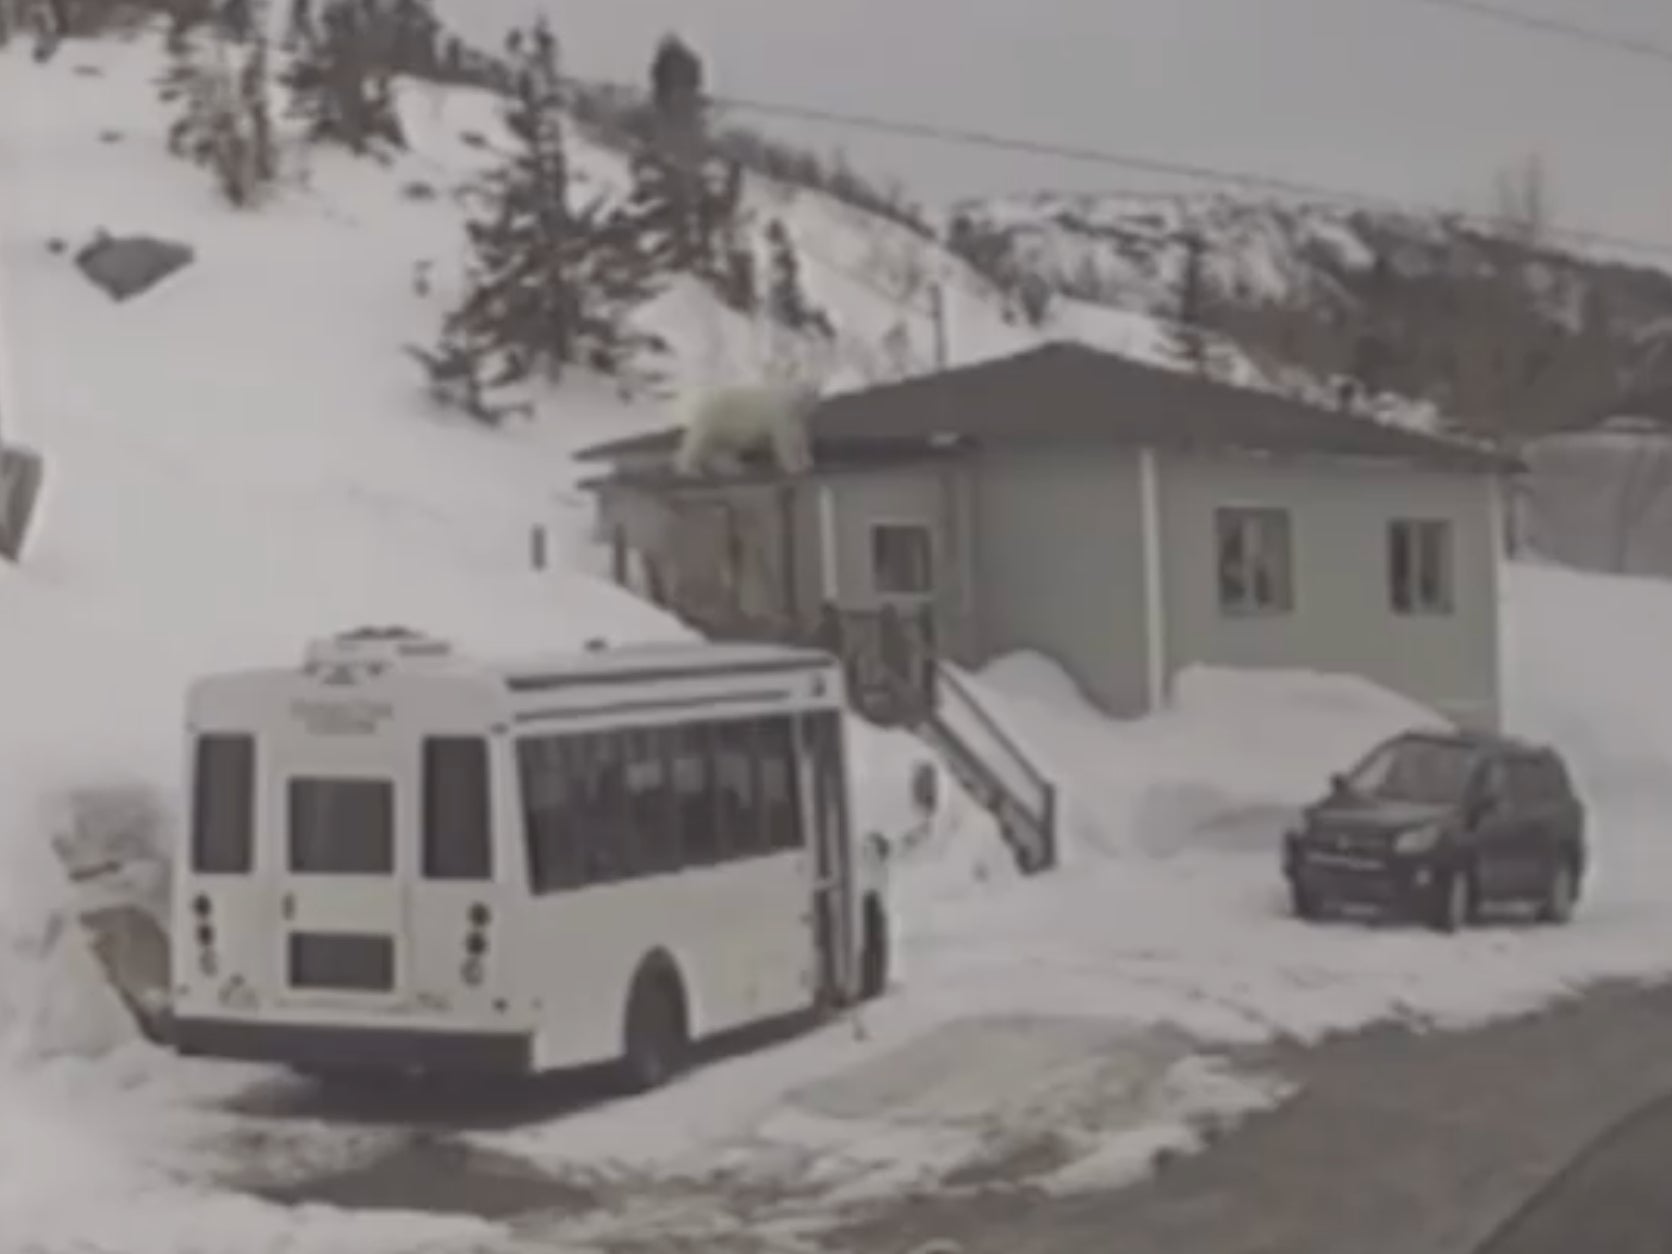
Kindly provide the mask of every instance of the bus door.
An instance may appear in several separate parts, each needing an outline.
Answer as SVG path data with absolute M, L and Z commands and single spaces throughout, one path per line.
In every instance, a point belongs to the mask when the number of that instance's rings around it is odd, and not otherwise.
M 847 1000 L 855 986 L 855 925 L 854 877 L 840 714 L 832 710 L 806 716 L 802 722 L 803 743 L 811 771 L 813 896 L 814 986 L 820 1006 L 836 1006 Z
M 410 842 L 398 837 L 413 826 L 416 798 L 393 736 L 312 735 L 274 748 L 276 759 L 266 773 L 273 884 L 278 999 L 290 1005 L 386 1005 L 400 997 L 405 983 L 409 937 L 406 864 L 415 856 Z

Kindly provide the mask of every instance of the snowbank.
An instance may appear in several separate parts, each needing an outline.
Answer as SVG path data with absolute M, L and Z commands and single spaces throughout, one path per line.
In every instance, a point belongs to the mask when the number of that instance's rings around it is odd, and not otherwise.
M 1444 724 L 1428 710 L 1357 678 L 1288 671 L 1231 671 L 1193 666 L 1178 675 L 1167 712 L 1130 724 L 1109 720 L 1092 708 L 1058 665 L 1037 654 L 1016 654 L 993 663 L 975 682 L 987 704 L 1014 728 L 1044 771 L 1065 785 L 1064 857 L 1068 864 L 1098 859 L 1147 859 L 1220 848 L 1230 851 L 1266 850 L 1272 822 L 1315 797 L 1329 772 L 1343 767 L 1377 741 L 1407 726 Z

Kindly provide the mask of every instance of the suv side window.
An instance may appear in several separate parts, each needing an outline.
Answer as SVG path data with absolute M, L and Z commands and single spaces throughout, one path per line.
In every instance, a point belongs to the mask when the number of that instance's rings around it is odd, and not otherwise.
M 1509 759 L 1505 765 L 1506 791 L 1508 801 L 1513 807 L 1540 803 L 1549 797 L 1548 781 L 1538 759 L 1530 756 L 1518 756 Z
M 1540 798 L 1548 802 L 1564 802 L 1573 798 L 1574 792 L 1571 781 L 1560 757 L 1552 751 L 1538 754 L 1534 760 L 1539 778 Z
M 1477 766 L 1469 792 L 1472 797 L 1509 799 L 1508 790 L 1509 785 L 1502 759 L 1495 757 L 1488 757 Z

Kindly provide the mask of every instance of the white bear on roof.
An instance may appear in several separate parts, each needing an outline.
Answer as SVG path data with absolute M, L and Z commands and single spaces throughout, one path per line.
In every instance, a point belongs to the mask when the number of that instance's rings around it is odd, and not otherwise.
M 769 449 L 778 469 L 785 474 L 802 474 L 811 469 L 812 461 L 806 421 L 821 399 L 819 388 L 810 382 L 723 387 L 704 394 L 689 414 L 675 459 L 675 471 L 682 476 L 741 473 L 745 453 Z

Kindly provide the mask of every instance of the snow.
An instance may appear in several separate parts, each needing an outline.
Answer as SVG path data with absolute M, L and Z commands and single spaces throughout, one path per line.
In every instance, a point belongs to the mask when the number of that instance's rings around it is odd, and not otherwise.
M 174 825 L 181 689 L 203 670 L 296 657 L 307 639 L 344 626 L 405 621 L 480 650 L 550 651 L 599 635 L 619 640 L 681 636 L 677 625 L 599 579 L 569 450 L 605 436 L 661 425 L 691 387 L 759 375 L 792 351 L 688 285 L 672 287 L 646 315 L 679 346 L 664 396 L 631 404 L 579 377 L 544 398 L 537 422 L 490 434 L 430 411 L 400 346 L 430 336 L 457 249 L 460 211 L 452 196 L 496 134 L 491 102 L 476 92 L 413 91 L 405 101 L 416 150 L 383 168 L 321 153 L 260 213 L 234 214 L 215 203 L 206 177 L 163 155 L 149 43 L 72 44 L 48 67 L 3 53 L 0 251 L 5 439 L 35 446 L 48 459 L 47 497 L 26 562 L 2 573 L 0 788 L 0 1234 L 36 1248 L 139 1254 L 225 1249 L 353 1252 L 465 1248 L 504 1231 L 482 1220 L 274 1205 L 240 1191 L 257 1164 L 268 1182 L 362 1163 L 407 1135 L 388 1125 L 264 1118 L 243 1100 L 268 1071 L 178 1062 L 138 1042 L 66 911 L 71 895 L 47 842 L 110 792 L 154 799 L 164 833 Z M 1381 737 L 1434 716 L 1362 681 L 1314 674 L 1187 671 L 1166 714 L 1126 725 L 1098 716 L 1046 658 L 1007 657 L 969 680 L 1063 791 L 1065 871 L 1022 881 L 988 818 L 943 775 L 937 813 L 915 813 L 909 781 L 927 752 L 914 738 L 853 726 L 864 827 L 892 835 L 903 953 L 891 995 L 826 1029 L 705 1066 L 664 1092 L 466 1138 L 554 1170 L 778 1186 L 821 1207 L 918 1188 L 980 1188 L 993 1181 L 1071 1192 L 1122 1181 L 1285 1094 L 1283 1084 L 1202 1052 L 1279 1035 L 1312 1038 L 1387 1018 L 1460 1024 L 1532 1006 L 1604 976 L 1657 977 L 1672 971 L 1672 856 L 1663 837 L 1672 713 L 1654 683 L 1672 627 L 1672 586 L 1516 564 L 1506 578 L 1506 685 L 1511 726 L 1566 751 L 1591 804 L 1597 873 L 1570 929 L 1492 928 L 1448 938 L 1413 929 L 1302 926 L 1283 913 L 1276 857 L 1278 834 L 1327 777 Z M 916 369 L 934 341 L 918 275 L 946 281 L 953 357 L 988 356 L 1024 343 L 977 278 L 909 233 L 812 196 L 757 186 L 751 202 L 807 243 L 809 287 L 841 325 L 832 377 L 854 380 L 882 368 L 888 331 L 904 319 Z M 99 227 L 185 239 L 199 260 L 132 305 L 112 305 L 47 244 L 77 245 Z M 1144 356 L 1159 352 L 1159 329 L 1144 313 L 1066 304 L 1057 316 L 1073 333 Z M 615 1221 L 594 1216 L 556 1231 L 578 1239 L 630 1221 L 689 1227 L 694 1215 L 649 1190 Z M 577 144 L 577 164 L 599 182 L 621 177 L 618 157 Z M 532 527 L 552 534 L 552 569 L 528 568 Z M 412 267 L 428 260 L 439 290 L 415 295 Z M 426 200 L 402 192 L 419 180 L 444 193 Z

